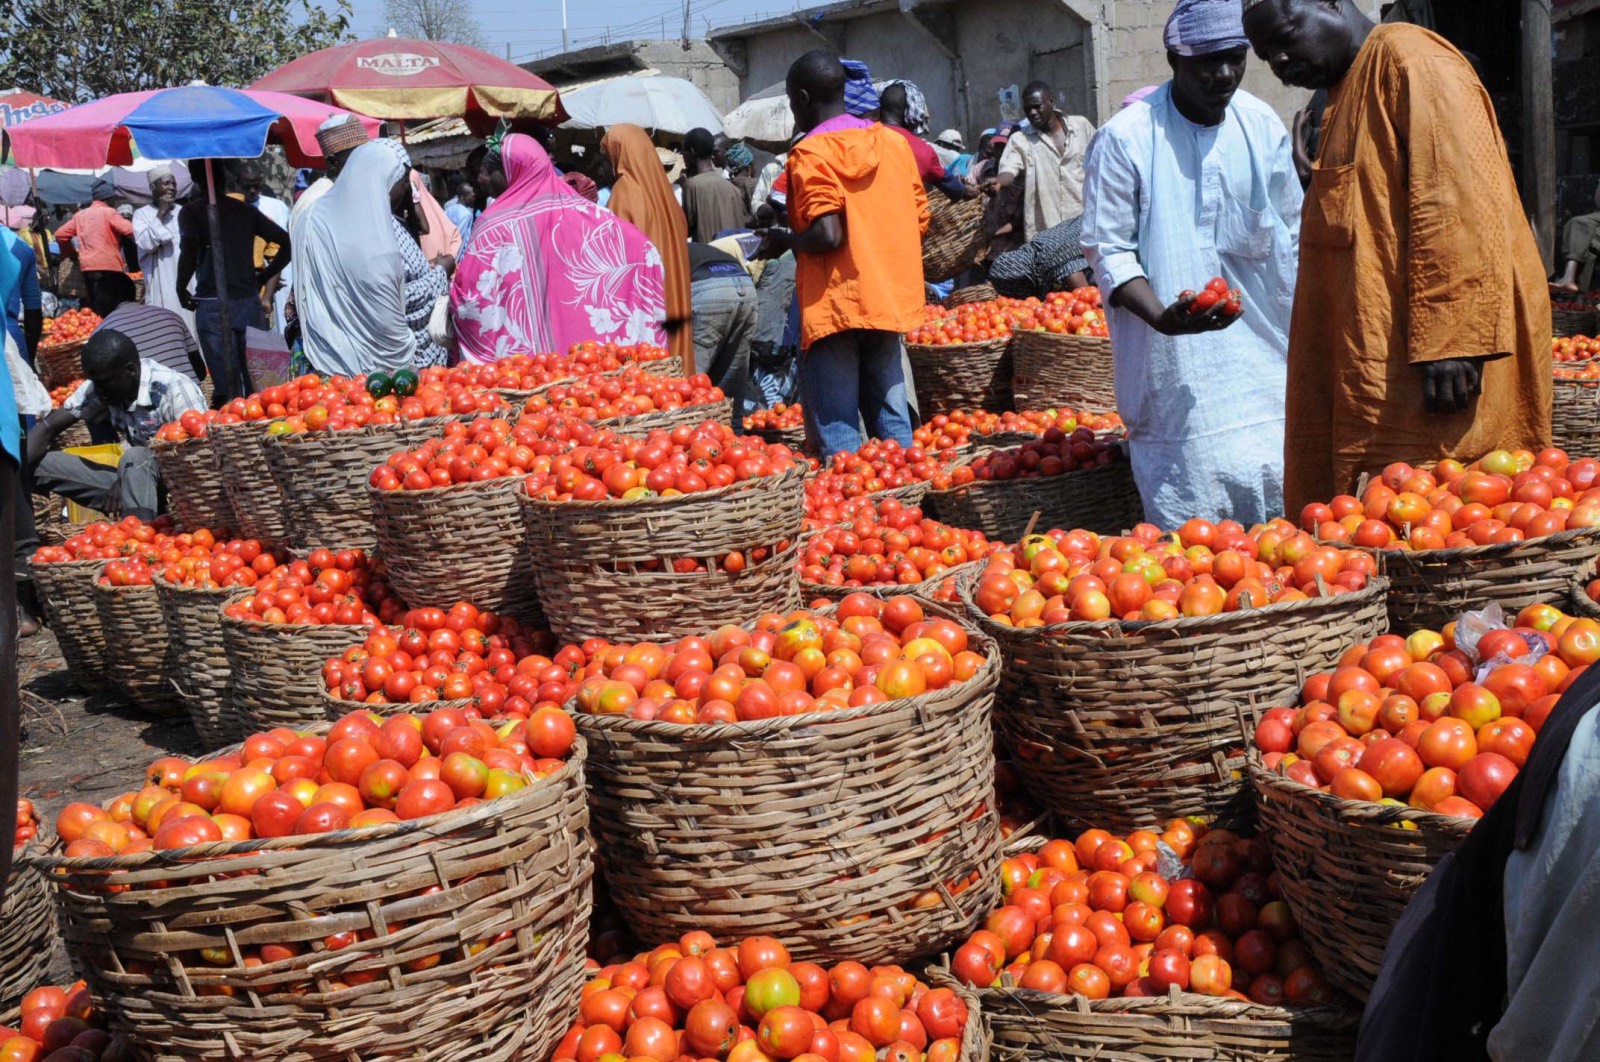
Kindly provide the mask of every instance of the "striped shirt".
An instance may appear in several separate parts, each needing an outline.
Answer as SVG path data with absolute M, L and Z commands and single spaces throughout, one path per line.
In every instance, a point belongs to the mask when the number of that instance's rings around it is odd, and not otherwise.
M 195 381 L 196 376 L 189 359 L 189 353 L 198 353 L 199 347 L 182 316 L 173 310 L 147 304 L 129 302 L 119 305 L 95 330 L 113 329 L 125 335 L 133 342 L 141 358 L 152 360 Z

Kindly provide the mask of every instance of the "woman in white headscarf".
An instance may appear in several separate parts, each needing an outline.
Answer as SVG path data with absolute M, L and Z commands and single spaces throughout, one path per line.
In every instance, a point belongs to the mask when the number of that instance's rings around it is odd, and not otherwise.
M 397 141 L 380 139 L 355 148 L 333 188 L 315 202 L 306 214 L 296 250 L 296 298 L 306 358 L 322 373 L 349 375 L 410 369 L 444 362 L 444 352 L 428 340 L 427 325 L 435 301 L 448 290 L 448 276 L 444 267 L 430 264 L 395 215 L 411 196 L 409 155 Z

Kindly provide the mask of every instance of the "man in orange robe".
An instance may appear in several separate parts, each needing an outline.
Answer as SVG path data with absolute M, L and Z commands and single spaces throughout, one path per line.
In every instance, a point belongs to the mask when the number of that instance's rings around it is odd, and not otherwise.
M 1245 30 L 1257 55 L 1288 85 L 1329 91 L 1319 150 L 1302 213 L 1299 274 L 1289 340 L 1284 492 L 1287 512 L 1352 489 L 1361 473 L 1375 473 L 1392 461 L 1429 462 L 1448 457 L 1471 461 L 1496 448 L 1543 448 L 1550 444 L 1551 369 L 1548 351 L 1551 317 L 1545 270 L 1524 214 L 1489 97 L 1466 58 L 1440 36 L 1408 24 L 1373 25 L 1350 0 L 1246 0 Z

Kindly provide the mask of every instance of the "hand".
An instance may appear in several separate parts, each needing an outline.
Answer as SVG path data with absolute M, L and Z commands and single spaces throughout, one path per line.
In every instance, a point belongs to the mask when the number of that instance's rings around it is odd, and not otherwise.
M 195 296 L 191 293 L 180 289 L 177 294 L 178 301 L 183 308 L 192 311 L 196 310 L 198 305 Z
M 457 264 L 455 257 L 447 253 L 443 253 L 434 257 L 431 263 L 434 266 L 440 267 L 445 271 L 447 276 L 452 276 Z
M 793 235 L 792 230 L 776 227 L 756 230 L 762 241 L 754 256 L 758 260 L 777 259 L 792 247 Z
M 1169 305 L 1152 325 L 1161 334 L 1169 336 L 1191 335 L 1222 330 L 1230 326 L 1243 316 L 1242 308 L 1238 316 L 1229 316 L 1226 310 L 1226 300 L 1219 300 L 1208 309 L 1199 313 L 1191 313 L 1191 307 L 1197 296 L 1190 294 Z
M 998 182 L 996 177 L 987 177 L 978 183 L 978 188 L 984 195 L 992 196 L 998 191 Z
M 1465 358 L 1453 358 L 1429 362 L 1422 365 L 1425 409 L 1430 413 L 1451 414 L 1465 410 L 1473 396 L 1481 392 L 1481 366 L 1477 359 Z

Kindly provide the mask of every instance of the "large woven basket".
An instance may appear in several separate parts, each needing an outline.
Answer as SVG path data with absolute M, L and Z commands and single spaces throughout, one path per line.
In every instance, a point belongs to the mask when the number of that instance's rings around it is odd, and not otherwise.
M 153 440 L 150 446 L 157 460 L 162 480 L 166 488 L 168 505 L 186 529 L 233 529 L 236 522 L 216 450 L 208 436 L 179 442 Z
M 169 640 L 166 679 L 187 711 L 202 745 L 210 751 L 244 738 L 244 727 L 232 705 L 231 688 L 232 671 L 223 640 L 221 606 L 236 592 L 227 588 L 215 589 L 188 587 L 169 582 L 158 572 L 154 581 Z
M 1112 350 L 1109 338 L 1035 331 L 1021 331 L 1013 334 L 1012 353 L 1014 368 L 1013 391 L 1018 409 L 1048 409 L 1066 406 L 1108 412 L 1116 407 Z
M 1016 541 L 1032 523 L 1039 530 L 1079 527 L 1105 534 L 1122 534 L 1143 520 L 1142 502 L 1126 455 L 1110 464 L 1039 478 L 976 481 L 944 491 L 930 491 L 923 501 L 942 521 L 952 526 L 982 531 L 993 540 Z
M 417 491 L 384 491 L 366 487 L 373 518 L 378 554 L 384 559 L 387 578 L 403 600 L 417 604 L 444 607 L 463 601 L 497 613 L 509 614 L 528 626 L 543 626 L 525 528 L 517 499 L 522 487 L 522 478 L 513 476 L 483 482 L 458 484 Z
M 981 573 L 983 562 L 973 561 L 949 569 L 944 573 L 918 583 L 865 586 L 849 586 L 799 581 L 799 590 L 803 602 L 809 604 L 818 600 L 837 601 L 856 592 L 883 599 L 896 596 L 911 596 L 923 601 L 939 602 L 941 589 L 951 580 L 957 587 L 963 577 L 975 576 Z M 960 611 L 958 590 L 956 600 L 944 602 Z
M 929 283 L 943 283 L 970 269 L 980 261 L 989 244 L 989 237 L 983 225 L 987 200 L 982 195 L 954 201 L 940 191 L 929 196 L 930 218 L 922 243 L 923 277 Z
M 673 940 L 695 928 L 725 939 L 765 933 L 782 939 L 797 958 L 904 964 L 954 945 L 997 901 L 1000 846 L 990 714 L 998 673 L 996 646 L 976 631 L 972 639 L 989 660 L 970 681 L 942 691 L 858 708 L 732 724 L 686 726 L 614 716 L 576 715 L 590 748 L 594 825 L 612 895 L 639 940 Z
M 268 467 L 265 451 L 268 438 L 264 421 L 234 424 L 213 424 L 207 432 L 212 440 L 229 505 L 236 525 L 233 529 L 240 537 L 256 539 L 269 546 L 287 544 L 291 536 L 284 497 Z
M 732 403 L 729 398 L 713 403 L 687 405 L 671 410 L 606 419 L 595 422 L 597 426 L 609 429 L 622 435 L 643 437 L 656 430 L 671 430 L 680 426 L 694 427 L 711 420 L 726 425 L 732 425 Z
M 113 684 L 107 670 L 106 643 L 94 589 L 105 564 L 105 560 L 80 560 L 30 565 L 33 581 L 38 591 L 48 624 L 60 648 L 68 674 L 76 686 L 86 694 L 109 690 Z
M 1362 591 L 1209 616 L 1154 622 L 1078 622 L 1019 629 L 992 622 L 973 604 L 973 581 L 962 582 L 963 601 L 982 629 L 998 641 L 1005 659 L 996 726 L 1035 802 L 1055 815 L 1059 825 L 1081 823 L 1122 833 L 1177 816 L 1202 815 L 1233 823 L 1249 821 L 1250 803 L 1245 778 L 1245 737 L 1259 712 L 1294 697 L 1306 675 L 1333 667 L 1348 648 L 1384 630 L 1386 581 L 1377 577 Z
M 1556 337 L 1565 337 L 1583 335 L 1592 335 L 1596 332 L 1597 316 L 1595 309 L 1591 308 L 1579 310 L 1552 309 L 1552 331 Z
M 745 434 L 757 437 L 768 443 L 786 445 L 798 454 L 806 449 L 805 430 L 803 426 L 788 428 L 745 428 Z
M 430 818 L 321 835 L 207 844 L 184 850 L 89 860 L 42 859 L 53 876 L 64 941 L 114 1030 L 127 1034 L 139 1058 L 161 1062 L 268 1060 L 279 1062 L 504 1062 L 546 1059 L 576 1015 L 592 904 L 592 848 L 588 833 L 582 744 L 564 769 L 509 796 Z M 302 954 L 265 964 L 245 963 L 246 953 L 268 943 L 304 946 Z M 324 938 L 349 931 L 362 939 L 331 951 Z M 127 891 L 107 892 L 104 874 L 113 869 Z M 215 964 L 202 959 L 202 948 L 222 956 Z
M 1557 377 L 1552 383 L 1552 408 L 1551 421 L 1553 445 L 1576 454 L 1586 454 L 1600 449 L 1600 380 L 1576 380 Z
M 167 680 L 169 672 L 169 637 L 163 613 L 154 586 L 103 586 L 95 583 L 93 591 L 106 643 L 106 669 L 114 685 L 139 708 L 153 715 L 168 717 L 184 715 L 186 710 Z
M 1388 604 L 1390 626 L 1393 630 L 1438 629 L 1465 611 L 1497 602 L 1512 614 L 1528 605 L 1538 603 L 1565 604 L 1573 581 L 1585 582 L 1594 577 L 1600 558 L 1600 528 L 1579 528 L 1516 543 L 1504 543 L 1420 552 L 1387 550 L 1376 553 L 1390 584 Z
M 1379 972 L 1392 929 L 1409 902 L 1440 860 L 1461 845 L 1475 820 L 1454 818 L 1405 806 L 1345 800 L 1296 782 L 1252 763 L 1249 769 L 1261 825 L 1269 838 L 1283 895 L 1300 925 L 1324 927 L 1304 937 L 1330 984 L 1365 1001 Z
M 66 499 L 54 494 L 35 494 L 32 499 L 35 531 L 41 545 L 60 545 L 73 535 L 78 533 L 85 525 L 70 520 Z
M 994 300 L 998 297 L 997 291 L 991 284 L 984 283 L 957 289 L 943 301 L 946 308 L 953 308 L 963 305 Z
M 383 702 L 351 701 L 334 696 L 324 689 L 319 692 L 326 719 L 335 722 L 354 712 L 369 712 L 385 717 L 404 714 L 425 714 L 444 709 L 463 710 L 475 706 L 477 702 L 472 698 L 415 702 Z
M 232 705 L 245 729 L 302 728 L 324 720 L 322 664 L 366 640 L 369 629 L 358 625 L 273 624 L 220 616 L 226 655 L 232 672 Z
M 0 1025 L 15 1026 L 22 998 L 29 992 L 43 985 L 51 963 L 55 925 L 49 888 L 42 873 L 34 866 L 14 863 L 3 903 L 0 907 L 0 1002 Z M 14 853 L 18 857 L 40 854 L 40 845 L 34 843 Z
M 906 350 L 912 369 L 919 413 L 925 419 L 959 409 L 982 409 L 1001 413 L 1013 409 L 1012 382 L 1013 371 L 1009 337 L 1003 336 L 977 342 L 945 345 L 906 344 Z
M 41 380 L 47 388 L 55 388 L 84 378 L 81 355 L 87 342 L 86 338 L 62 343 L 41 343 L 36 350 L 36 362 Z
M 265 445 L 266 461 L 283 496 L 292 545 L 296 548 L 374 549 L 377 541 L 367 487 L 371 471 L 393 453 L 418 447 L 455 417 L 435 417 L 421 420 L 335 431 L 312 431 L 269 436 Z

